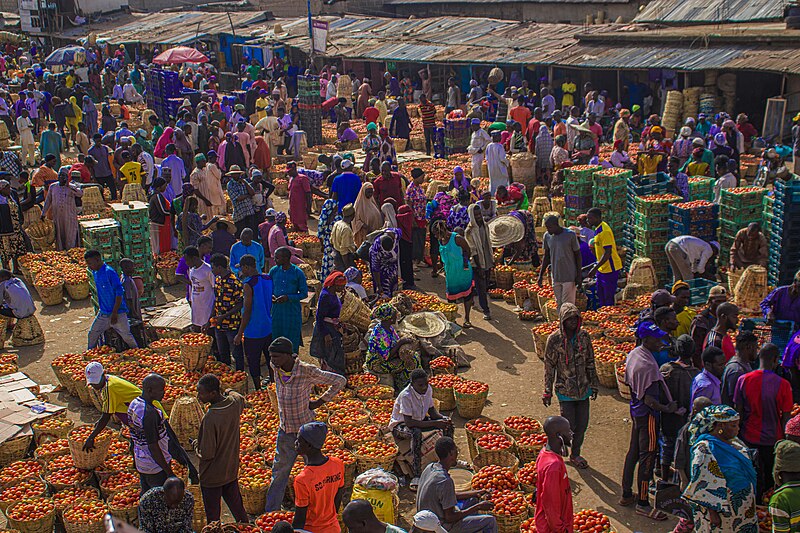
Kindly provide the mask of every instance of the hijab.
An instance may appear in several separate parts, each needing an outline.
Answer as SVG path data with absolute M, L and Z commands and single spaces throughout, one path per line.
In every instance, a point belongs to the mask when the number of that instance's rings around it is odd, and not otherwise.
M 476 266 L 485 270 L 492 268 L 493 264 L 492 248 L 490 242 L 488 227 L 486 223 L 482 225 L 477 225 L 477 218 L 483 216 L 479 204 L 471 204 L 468 208 L 469 222 L 465 230 L 465 237 L 470 247 L 472 256 L 476 258 Z
M 401 238 L 407 242 L 411 242 L 411 237 L 413 229 L 414 219 L 414 212 L 408 204 L 402 204 L 399 209 L 396 216 L 397 226 L 401 231 Z
M 175 130 L 171 127 L 166 127 L 164 131 L 157 141 L 154 150 L 154 156 L 159 158 L 163 158 L 166 156 L 165 151 L 166 146 L 172 142 L 172 137 Z
M 75 122 L 81 121 L 83 117 L 83 113 L 81 107 L 78 105 L 76 96 L 70 96 L 70 102 L 73 109 Z
M 351 224 L 352 229 L 354 234 L 363 229 L 368 233 L 380 228 L 382 224 L 382 215 L 374 196 L 367 198 L 366 193 L 367 190 L 375 190 L 372 183 L 367 182 L 361 187 L 354 204 L 355 212 L 355 216 Z
M 182 154 L 193 153 L 191 145 L 188 140 L 184 131 L 177 127 L 174 131 L 174 143 L 177 150 Z
M 396 212 L 394 207 L 390 202 L 385 202 L 380 209 L 383 216 L 384 224 L 384 228 L 398 228 L 398 222 L 396 216 Z
M 260 170 L 265 171 L 271 167 L 271 154 L 268 146 L 263 136 L 255 136 L 256 148 L 253 155 L 252 163 L 256 165 Z

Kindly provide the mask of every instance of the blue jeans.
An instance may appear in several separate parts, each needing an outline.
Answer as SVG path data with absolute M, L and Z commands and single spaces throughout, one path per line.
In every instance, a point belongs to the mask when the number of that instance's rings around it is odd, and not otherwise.
M 298 455 L 295 449 L 296 433 L 286 433 L 280 428 L 277 435 L 276 450 L 275 457 L 273 463 L 271 483 L 267 495 L 265 508 L 265 512 L 268 512 L 280 510 L 291 470 L 295 462 Z
M 218 350 L 219 360 L 227 365 L 231 365 L 231 352 L 232 352 L 236 370 L 241 371 L 245 371 L 244 362 L 243 344 L 236 345 L 234 341 L 237 331 L 223 331 L 215 328 L 215 336 Z

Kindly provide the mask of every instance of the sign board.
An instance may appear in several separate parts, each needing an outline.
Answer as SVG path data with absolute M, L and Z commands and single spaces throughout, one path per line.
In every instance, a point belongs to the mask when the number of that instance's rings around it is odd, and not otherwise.
M 762 137 L 769 142 L 777 143 L 782 140 L 784 128 L 787 102 L 784 98 L 769 98 L 766 104 L 762 132 Z
M 325 54 L 327 45 L 328 22 L 316 20 L 312 22 L 312 53 L 316 53 Z

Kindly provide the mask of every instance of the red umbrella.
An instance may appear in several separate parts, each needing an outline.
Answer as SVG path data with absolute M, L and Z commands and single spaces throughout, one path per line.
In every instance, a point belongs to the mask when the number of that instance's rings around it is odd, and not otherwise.
M 210 59 L 196 49 L 183 46 L 179 46 L 167 50 L 157 56 L 153 60 L 154 63 L 161 64 L 206 63 Z

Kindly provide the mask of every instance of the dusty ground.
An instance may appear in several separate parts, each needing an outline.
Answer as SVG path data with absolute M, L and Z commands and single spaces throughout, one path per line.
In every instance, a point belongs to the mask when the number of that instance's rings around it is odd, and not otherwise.
M 532 351 L 530 323 L 519 321 L 507 303 L 492 301 L 492 322 L 484 321 L 480 313 L 473 313 L 471 318 L 475 327 L 458 338 L 472 361 L 472 367 L 463 375 L 490 383 L 489 402 L 483 414 L 499 420 L 511 415 L 529 415 L 543 421 L 547 416 L 558 414 L 557 403 L 546 409 L 540 401 L 543 385 L 543 365 Z M 617 503 L 621 491 L 620 482 L 623 463 L 630 436 L 630 422 L 628 404 L 613 390 L 601 388 L 600 396 L 592 405 L 590 424 L 582 454 L 590 464 L 590 469 L 580 471 L 568 465 L 576 509 L 591 507 L 609 515 L 618 533 L 660 533 L 671 531 L 676 521 L 657 523 L 636 515 L 631 508 L 621 508 Z M 19 349 L 20 368 L 40 383 L 56 383 L 49 364 L 59 354 L 84 350 L 93 312 L 89 300 L 42 308 L 37 299 L 37 316 L 45 332 L 47 343 L 43 346 Z M 77 401 L 64 393 L 52 393 L 51 401 L 69 406 L 70 416 L 85 423 L 93 423 L 99 415 L 93 408 L 81 407 Z M 429 270 L 421 270 L 419 286 L 427 291 L 444 295 L 444 278 L 430 279 Z M 158 293 L 158 303 L 183 296 L 183 288 L 173 287 Z M 464 457 L 467 453 L 462 420 L 456 414 L 457 438 Z M 405 519 L 412 512 L 413 498 L 406 492 L 402 508 Z M 308 343 L 312 329 L 308 323 L 304 335 Z M 277 208 L 286 204 L 279 200 Z M 308 353 L 306 346 L 301 353 Z

